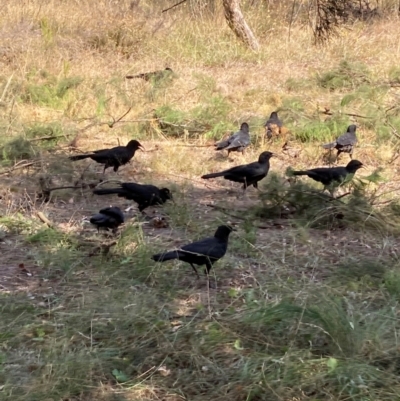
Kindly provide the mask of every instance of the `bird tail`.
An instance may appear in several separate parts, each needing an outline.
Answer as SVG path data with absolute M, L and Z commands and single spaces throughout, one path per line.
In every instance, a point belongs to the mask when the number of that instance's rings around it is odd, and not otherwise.
M 157 262 L 162 262 L 179 258 L 178 251 L 169 251 L 171 252 L 166 252 L 154 255 L 150 258 L 153 258 L 151 259 Z
M 292 170 L 291 175 L 298 176 L 306 175 L 309 173 L 306 171 L 293 171 Z
M 79 155 L 69 156 L 69 159 L 73 161 L 82 160 L 88 158 L 92 156 L 92 154 L 83 154 Z
M 216 144 L 215 145 L 216 149 L 214 150 L 221 150 L 225 148 L 229 145 L 229 142 L 227 141 L 222 141 Z
M 222 172 L 212 173 L 201 176 L 201 178 L 206 179 L 218 177 L 224 176 L 227 173 L 224 171 Z
M 104 195 L 117 194 L 123 196 L 126 194 L 126 190 L 122 188 L 103 188 L 101 189 L 95 189 L 93 190 L 93 194 L 100 195 Z
M 321 146 L 325 149 L 331 149 L 335 148 L 336 144 L 337 144 L 336 141 L 333 142 L 325 144 L 324 144 Z

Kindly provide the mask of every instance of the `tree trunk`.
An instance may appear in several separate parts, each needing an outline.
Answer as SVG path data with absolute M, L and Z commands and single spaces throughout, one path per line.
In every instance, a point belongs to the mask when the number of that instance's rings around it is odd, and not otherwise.
M 257 40 L 244 18 L 240 8 L 240 0 L 223 0 L 224 14 L 227 21 L 228 25 L 233 31 L 237 37 L 249 47 L 255 51 L 259 49 L 259 44 Z

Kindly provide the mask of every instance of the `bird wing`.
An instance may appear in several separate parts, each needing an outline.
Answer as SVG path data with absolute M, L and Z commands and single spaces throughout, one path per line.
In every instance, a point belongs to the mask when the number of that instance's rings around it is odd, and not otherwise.
M 330 169 L 331 176 L 333 181 L 339 181 L 339 182 L 344 180 L 348 174 L 348 172 L 345 167 L 337 167 Z
M 241 132 L 238 132 L 234 133 L 228 138 L 227 139 L 220 142 L 216 144 L 217 150 L 225 149 L 227 147 L 232 143 L 239 134 Z
M 110 152 L 113 152 L 115 148 L 108 148 L 106 149 L 96 150 L 91 153 L 95 154 L 96 156 L 103 157 L 101 156 L 108 157 L 109 157 Z
M 115 207 L 108 207 L 100 210 L 100 214 L 102 214 L 111 217 L 117 221 L 124 222 L 124 216 L 122 212 L 119 208 Z
M 227 247 L 227 243 L 218 240 L 214 237 L 210 237 L 205 239 L 185 245 L 178 250 L 177 252 L 190 253 L 207 256 L 211 259 L 218 259 L 224 256 L 226 252 Z
M 159 189 L 155 186 L 151 185 L 143 185 L 135 183 L 122 183 L 121 186 L 127 193 L 127 199 L 130 199 L 138 203 L 147 202 L 151 201 L 153 199 L 160 197 L 159 193 Z
M 227 174 L 238 175 L 240 175 L 244 177 L 248 177 L 259 176 L 263 174 L 265 174 L 266 170 L 267 170 L 265 165 L 258 162 L 254 162 L 249 164 L 234 167 L 226 171 Z
M 351 133 L 347 132 L 342 135 L 336 140 L 337 144 L 341 146 L 353 145 L 357 142 L 357 138 Z
M 342 181 L 347 174 L 347 170 L 343 167 L 336 167 L 334 168 L 319 168 L 308 170 L 307 173 L 308 176 L 316 181 L 323 183 L 324 185 L 328 185 L 335 181 Z
M 110 218 L 110 217 L 102 213 L 99 213 L 94 215 L 89 219 L 90 223 L 95 224 L 101 224 L 107 222 Z
M 241 131 L 235 134 L 237 136 L 233 137 L 234 136 L 231 137 L 232 139 L 229 144 L 229 146 L 225 149 L 228 149 L 240 147 L 247 147 L 250 143 L 250 137 L 248 133 L 245 133 Z

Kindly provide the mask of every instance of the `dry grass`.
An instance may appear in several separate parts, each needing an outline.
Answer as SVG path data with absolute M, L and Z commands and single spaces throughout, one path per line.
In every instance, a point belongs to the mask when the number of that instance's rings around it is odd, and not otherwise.
M 232 37 L 219 8 L 211 18 L 206 9 L 190 11 L 184 5 L 161 15 L 160 11 L 172 3 L 143 1 L 133 8 L 130 1 L 32 1 L 23 3 L 5 0 L 0 19 L 0 128 L 3 134 L 0 140 L 0 248 L 4 258 L 0 263 L 0 399 L 27 400 L 269 400 L 393 400 L 399 398 L 398 311 L 400 288 L 397 197 L 399 162 L 398 134 L 400 127 L 398 92 L 400 53 L 398 39 L 400 30 L 397 18 L 389 17 L 367 24 L 357 23 L 346 27 L 326 47 L 312 47 L 311 32 L 300 17 L 289 27 L 290 5 L 246 7 L 246 15 L 263 47 L 259 54 L 246 50 Z M 90 161 L 70 163 L 68 143 L 75 137 L 80 151 L 125 143 L 134 136 L 147 147 L 116 176 L 110 171 L 106 179 L 129 180 L 171 187 L 176 201 L 148 211 L 151 215 L 167 217 L 168 228 L 156 228 L 132 211 L 117 238 L 99 234 L 82 220 L 110 202 L 125 208 L 130 203 L 111 197 L 93 197 L 89 188 L 56 190 L 47 204 L 39 198 L 39 178 L 52 187 L 70 185 L 83 178 L 85 183 L 97 183 L 102 169 Z M 358 175 L 353 194 L 336 203 L 328 202 L 305 180 L 290 187 L 284 180 L 285 169 L 327 164 L 320 143 L 339 134 L 352 121 L 359 125 L 359 142 L 354 155 L 368 167 Z M 217 290 L 209 290 L 204 280 L 197 282 L 188 266 L 173 262 L 161 265 L 151 262 L 151 254 L 212 233 L 220 221 L 237 225 L 226 256 L 214 268 Z M 262 195 L 249 188 L 247 198 L 238 198 L 238 186 L 220 180 L 202 181 L 202 174 L 255 160 L 264 148 L 278 154 L 271 162 L 271 177 L 262 184 Z M 244 121 L 250 122 L 253 144 L 244 155 L 232 155 L 232 161 L 214 150 L 211 144 Z M 281 151 L 284 138 L 266 144 L 262 125 L 266 117 L 277 108 L 289 131 L 288 142 L 302 152 L 294 159 Z M 166 68 L 171 67 L 176 73 L 172 81 L 153 83 L 124 79 L 125 75 Z M 37 216 L 42 211 L 54 225 L 48 228 Z M 382 180 L 364 178 L 381 167 Z M 287 199 L 301 206 L 289 216 Z M 339 163 L 348 163 L 346 154 Z

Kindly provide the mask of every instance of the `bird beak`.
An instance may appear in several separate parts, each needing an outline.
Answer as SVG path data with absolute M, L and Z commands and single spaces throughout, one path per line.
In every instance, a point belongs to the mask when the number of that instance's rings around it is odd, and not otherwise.
M 145 148 L 141 145 L 139 145 L 139 149 L 143 151 L 145 151 Z

